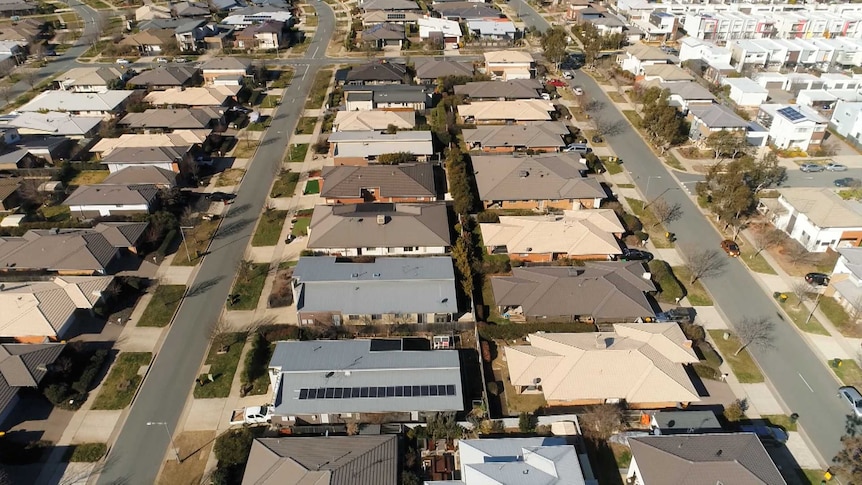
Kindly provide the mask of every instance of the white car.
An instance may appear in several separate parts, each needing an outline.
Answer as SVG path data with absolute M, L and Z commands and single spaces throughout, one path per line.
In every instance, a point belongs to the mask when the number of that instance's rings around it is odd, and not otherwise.
M 128 60 L 124 59 L 120 58 L 122 59 L 117 59 L 115 62 L 120 65 L 129 65 L 130 63 Z
M 583 89 L 579 87 L 575 87 L 574 89 L 573 87 L 573 93 L 577 96 L 583 95 L 584 93 Z
M 156 63 L 167 63 L 169 62 L 167 58 L 161 57 L 155 59 Z

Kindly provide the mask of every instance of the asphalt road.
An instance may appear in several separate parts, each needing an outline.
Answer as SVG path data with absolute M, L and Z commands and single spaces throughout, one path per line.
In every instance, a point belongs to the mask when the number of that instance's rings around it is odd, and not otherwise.
M 106 465 L 97 483 L 154 484 L 161 465 L 166 458 L 173 459 L 168 449 L 169 439 L 163 426 L 147 426 L 146 422 L 166 422 L 173 434 L 205 355 L 213 326 L 219 317 L 233 281 L 237 266 L 243 255 L 289 141 L 288 133 L 292 133 L 300 116 L 319 64 L 323 62 L 327 45 L 335 24 L 333 11 L 322 2 L 313 2 L 319 16 L 319 26 L 308 51 L 310 57 L 308 70 L 298 69 L 274 116 L 274 121 L 264 137 L 237 194 L 211 244 L 211 253 L 205 257 L 157 356 L 144 381 L 119 435 L 110 451 Z
M 719 309 L 732 325 L 747 317 L 768 317 L 776 323 L 774 335 L 775 350 L 749 349 L 769 381 L 792 412 L 800 414 L 799 423 L 822 458 L 828 463 L 840 448 L 840 439 L 849 410 L 837 397 L 837 389 L 840 384 L 805 342 L 791 322 L 785 321 L 772 297 L 764 292 L 741 261 L 728 259 L 726 268 L 721 275 L 703 281 Z M 584 73 L 577 72 L 572 84 L 580 85 L 594 99 L 602 101 L 602 110 L 596 115 L 609 122 L 621 122 L 625 127 L 621 134 L 605 137 L 648 200 L 663 196 L 669 203 L 679 203 L 684 211 L 683 216 L 668 228 L 677 235 L 678 246 L 685 256 L 704 248 L 718 250 L 722 238 L 673 178 L 665 166 L 650 150 L 596 83 Z
M 851 168 L 843 172 L 832 172 L 806 173 L 796 169 L 788 169 L 787 174 L 787 179 L 780 187 L 821 187 L 836 188 L 833 183 L 836 179 L 848 177 L 855 178 L 862 181 L 862 169 L 855 168 Z M 701 181 L 705 178 L 702 175 L 688 172 L 680 172 L 676 171 L 675 173 L 678 179 L 682 182 L 693 192 L 696 182 Z
M 522 21 L 529 27 L 535 27 L 538 32 L 542 33 L 551 28 L 551 24 L 535 10 L 524 0 L 508 0 L 508 6 L 517 12 Z

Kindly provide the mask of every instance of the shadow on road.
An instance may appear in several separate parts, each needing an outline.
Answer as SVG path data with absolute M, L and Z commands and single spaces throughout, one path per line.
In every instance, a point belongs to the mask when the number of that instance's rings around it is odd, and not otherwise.
M 198 296 L 203 294 L 216 285 L 225 278 L 223 276 L 213 278 L 209 279 L 196 284 L 191 287 L 186 295 L 187 298 Z
M 214 238 L 216 240 L 222 239 L 236 234 L 246 227 L 254 223 L 256 219 L 250 218 L 245 218 L 224 224 L 220 227 Z

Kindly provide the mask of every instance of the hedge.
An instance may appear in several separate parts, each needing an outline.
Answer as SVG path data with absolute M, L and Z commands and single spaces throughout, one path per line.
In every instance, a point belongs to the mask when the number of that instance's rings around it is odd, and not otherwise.
M 685 296 L 685 290 L 677 279 L 669 265 L 665 262 L 661 260 L 654 260 L 649 262 L 648 266 L 654 280 L 657 284 L 662 300 L 669 302 Z
M 529 334 L 541 331 L 553 333 L 585 333 L 597 331 L 595 325 L 583 322 L 534 322 L 532 323 L 513 323 L 501 325 L 483 324 L 479 326 L 479 333 L 482 338 L 489 340 L 516 340 L 524 337 Z

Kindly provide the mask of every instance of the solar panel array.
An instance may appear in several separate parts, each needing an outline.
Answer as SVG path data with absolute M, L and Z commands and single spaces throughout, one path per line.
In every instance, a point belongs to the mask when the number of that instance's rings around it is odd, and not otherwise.
M 315 388 L 301 388 L 299 394 L 299 400 L 324 399 L 376 398 L 399 397 L 456 396 L 456 385 L 417 385 L 411 386 L 365 387 L 337 387 Z
M 792 122 L 794 122 L 805 118 L 805 116 L 793 107 L 785 107 L 776 111 Z

